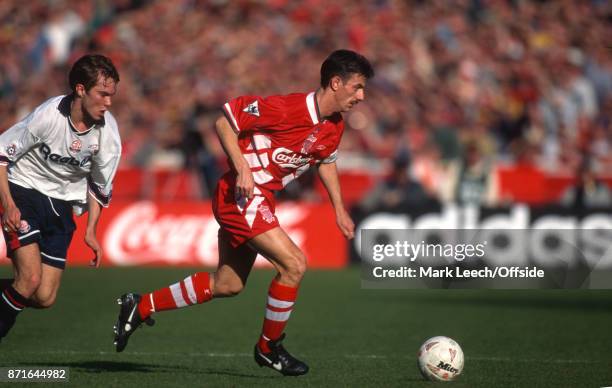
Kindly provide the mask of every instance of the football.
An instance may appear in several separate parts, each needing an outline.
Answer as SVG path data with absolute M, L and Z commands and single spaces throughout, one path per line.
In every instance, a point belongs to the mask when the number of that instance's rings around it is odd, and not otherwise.
M 433 381 L 451 381 L 456 379 L 462 372 L 464 365 L 464 354 L 459 344 L 451 338 L 443 336 L 437 336 L 429 339 L 423 343 L 418 352 L 418 366 L 421 373 L 426 379 Z

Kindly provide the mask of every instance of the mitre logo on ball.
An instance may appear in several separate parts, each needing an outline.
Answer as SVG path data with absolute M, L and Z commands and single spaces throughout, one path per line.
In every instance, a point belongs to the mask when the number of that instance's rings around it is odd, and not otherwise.
M 426 379 L 434 381 L 450 381 L 454 380 L 462 373 L 464 366 L 464 354 L 459 344 L 454 340 L 448 337 L 442 336 L 437 336 L 429 339 L 423 343 L 417 354 L 419 371 Z

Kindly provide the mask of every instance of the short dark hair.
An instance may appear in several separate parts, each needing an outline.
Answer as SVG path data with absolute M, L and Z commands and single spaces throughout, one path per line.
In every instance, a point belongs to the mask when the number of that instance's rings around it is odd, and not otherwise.
M 75 88 L 77 84 L 83 84 L 87 92 L 89 90 L 96 85 L 99 75 L 101 75 L 105 78 L 112 78 L 117 84 L 120 80 L 118 72 L 111 60 L 107 56 L 89 54 L 83 56 L 76 61 L 72 67 L 69 74 L 69 82 L 72 92 L 76 92 Z
M 374 77 L 374 71 L 369 61 L 363 56 L 353 51 L 344 49 L 333 51 L 322 64 L 320 73 L 321 77 L 321 87 L 326 88 L 329 84 L 330 80 L 335 76 L 340 76 L 344 82 L 354 73 L 363 75 L 367 79 Z

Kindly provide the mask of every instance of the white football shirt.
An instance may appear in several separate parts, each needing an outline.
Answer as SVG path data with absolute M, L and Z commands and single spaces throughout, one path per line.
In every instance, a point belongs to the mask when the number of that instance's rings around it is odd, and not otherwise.
M 112 183 L 119 164 L 121 152 L 121 142 L 116 120 L 109 111 L 105 113 L 103 121 L 80 133 L 71 125 L 70 110 L 72 95 L 51 98 L 36 108 L 33 112 L 0 135 L 0 164 L 8 165 L 9 181 L 20 186 L 36 190 L 52 198 L 75 202 L 75 211 L 78 215 L 85 207 L 88 192 L 103 206 L 108 207 L 112 191 Z

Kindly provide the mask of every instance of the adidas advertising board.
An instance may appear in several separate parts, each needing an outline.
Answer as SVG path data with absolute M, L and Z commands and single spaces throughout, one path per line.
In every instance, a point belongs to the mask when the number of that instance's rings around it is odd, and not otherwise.
M 503 209 L 486 209 L 450 205 L 414 211 L 394 212 L 381 211 L 362 214 L 355 212 L 356 237 L 351 247 L 352 259 L 362 262 L 362 283 L 363 287 L 422 288 L 608 288 L 612 286 L 612 216 L 607 209 L 592 209 L 578 212 L 556 207 L 531 208 L 522 204 Z

